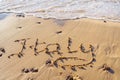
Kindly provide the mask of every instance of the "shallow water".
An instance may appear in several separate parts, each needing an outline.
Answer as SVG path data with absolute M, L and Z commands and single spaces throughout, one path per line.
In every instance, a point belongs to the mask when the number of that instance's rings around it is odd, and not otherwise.
M 2 20 L 6 18 L 9 14 L 7 13 L 0 13 L 0 20 Z
M 0 0 L 0 12 L 9 12 L 20 13 L 24 13 L 28 15 L 31 15 L 44 18 L 49 18 L 66 19 L 71 19 L 87 17 L 89 18 L 104 19 L 111 20 L 120 21 L 120 0 Z

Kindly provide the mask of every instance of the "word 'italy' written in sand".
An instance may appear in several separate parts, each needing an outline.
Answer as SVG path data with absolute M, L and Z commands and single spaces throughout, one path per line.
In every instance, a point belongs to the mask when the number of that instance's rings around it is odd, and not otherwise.
M 61 45 L 58 43 L 51 43 L 47 44 L 46 42 L 42 42 L 40 43 L 38 38 L 37 38 L 34 45 L 29 46 L 29 48 L 34 50 L 34 55 L 37 56 L 39 54 L 44 52 L 45 53 L 51 56 L 51 54 L 58 53 L 56 54 L 62 55 L 63 53 L 61 49 Z M 95 54 L 94 55 L 95 49 L 95 47 L 94 46 L 90 44 L 89 46 L 89 50 L 86 50 L 83 44 L 80 44 L 79 49 L 81 50 L 73 50 L 71 49 L 72 45 L 72 40 L 69 36 L 68 40 L 67 44 L 68 42 L 67 49 L 68 53 L 78 53 L 76 52 L 80 51 L 84 53 L 88 53 L 91 52 L 93 57 Z M 20 43 L 21 46 L 22 44 L 21 50 L 16 54 L 11 54 L 7 57 L 10 58 L 11 58 L 11 57 L 16 55 L 17 56 L 20 58 L 24 56 L 24 50 L 28 48 L 26 47 L 27 43 L 27 40 L 31 39 L 30 38 L 26 38 L 28 39 L 24 39 L 16 40 L 13 42 Z M 42 45 L 43 45 L 46 47 L 42 50 L 38 50 L 39 46 L 41 46 Z M 55 47 L 52 49 L 50 49 L 51 46 Z M 5 53 L 5 50 L 3 47 L 4 51 Z M 2 57 L 2 54 L 1 55 Z

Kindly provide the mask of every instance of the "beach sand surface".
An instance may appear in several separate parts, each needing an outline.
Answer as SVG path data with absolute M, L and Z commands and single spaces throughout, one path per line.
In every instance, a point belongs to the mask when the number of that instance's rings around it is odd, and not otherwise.
M 16 17 L 16 15 L 11 15 L 0 21 L 0 76 L 0 80 L 119 80 L 120 78 L 120 44 L 120 23 L 114 22 L 108 22 L 110 21 L 104 22 L 103 20 L 85 19 L 66 20 L 50 19 L 46 19 L 38 18 L 31 16 L 20 17 Z M 33 69 L 35 70 L 30 70 Z

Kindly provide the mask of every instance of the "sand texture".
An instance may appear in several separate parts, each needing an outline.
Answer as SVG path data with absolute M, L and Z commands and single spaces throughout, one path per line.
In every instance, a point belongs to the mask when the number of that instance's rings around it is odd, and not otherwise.
M 108 22 L 100 20 L 85 19 L 67 20 L 46 19 L 38 18 L 31 16 L 21 16 L 11 15 L 0 21 L 0 80 L 120 80 L 120 23 L 114 22 Z

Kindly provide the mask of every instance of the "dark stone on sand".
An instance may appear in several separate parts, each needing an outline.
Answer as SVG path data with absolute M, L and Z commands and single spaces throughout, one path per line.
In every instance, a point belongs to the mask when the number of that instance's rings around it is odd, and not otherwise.
M 73 80 L 73 76 L 69 75 L 70 76 L 67 76 L 66 80 Z
M 21 29 L 23 27 L 17 27 L 17 29 Z
M 4 48 L 0 48 L 0 50 L 3 54 L 4 53 L 6 52 Z
M 41 22 L 37 22 L 37 24 L 41 24 Z
M 25 14 L 21 13 L 17 13 L 16 16 L 17 17 L 25 17 Z
M 0 54 L 0 57 L 2 57 L 2 54 Z
M 75 66 L 73 66 L 70 68 L 74 71 L 76 71 L 76 70 Z
M 47 65 L 52 63 L 51 60 L 47 60 L 46 62 L 46 66 Z
M 104 20 L 104 23 L 108 22 Z
M 38 72 L 38 69 L 31 68 L 30 71 L 33 72 Z
M 58 34 L 62 33 L 62 31 L 57 31 L 56 34 Z
M 112 74 L 114 74 L 115 73 L 113 69 L 109 67 L 106 67 L 102 70 L 105 71 L 105 70 L 111 73 Z

